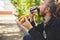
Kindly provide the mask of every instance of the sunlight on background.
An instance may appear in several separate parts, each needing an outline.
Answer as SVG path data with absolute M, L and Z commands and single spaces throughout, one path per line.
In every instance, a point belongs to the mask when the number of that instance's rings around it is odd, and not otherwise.
M 19 23 L 18 25 L 18 20 L 16 16 L 14 14 L 16 13 L 16 9 L 13 5 L 10 0 L 0 0 L 0 40 L 2 39 L 3 40 L 22 40 L 22 38 L 25 34 L 26 32 L 24 28 L 20 27 Z M 24 34 L 24 32 L 25 32 L 25 33 Z
M 11 4 L 10 0 L 0 0 L 0 11 L 12 11 L 14 14 L 16 11 L 16 10 L 12 4 Z

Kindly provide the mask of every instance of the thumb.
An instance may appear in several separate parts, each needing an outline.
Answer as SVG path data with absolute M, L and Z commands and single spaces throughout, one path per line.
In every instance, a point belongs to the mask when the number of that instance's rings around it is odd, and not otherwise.
M 25 16 L 24 20 L 27 22 L 28 20 Z

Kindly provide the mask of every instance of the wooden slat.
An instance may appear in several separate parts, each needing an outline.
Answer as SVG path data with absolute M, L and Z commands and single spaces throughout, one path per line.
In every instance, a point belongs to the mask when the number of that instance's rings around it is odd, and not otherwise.
M 10 11 L 0 11 L 0 15 L 12 15 L 12 12 Z

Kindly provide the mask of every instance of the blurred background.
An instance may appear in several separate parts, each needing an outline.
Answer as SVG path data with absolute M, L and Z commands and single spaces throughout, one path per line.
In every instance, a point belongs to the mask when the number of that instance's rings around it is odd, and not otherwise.
M 16 9 L 17 14 L 16 14 L 19 19 L 21 16 L 31 13 L 29 11 L 31 7 L 35 6 L 39 6 L 44 0 L 11 0 L 11 2 L 14 6 Z M 40 23 L 43 19 L 42 17 L 39 17 L 36 13 L 35 17 L 35 21 L 36 23 Z M 56 0 L 56 2 L 60 2 L 60 0 Z
M 24 37 L 25 33 L 26 35 L 28 30 L 22 26 L 20 25 L 19 24 L 19 18 L 25 15 L 31 13 L 29 11 L 31 7 L 36 6 L 38 6 L 43 3 L 44 0 L 0 0 L 0 40 L 23 40 L 23 35 Z M 41 22 L 42 20 L 43 22 L 43 18 L 38 16 L 38 14 L 36 14 L 34 18 L 35 18 L 35 21 L 37 24 Z M 60 0 L 57 0 L 55 1 L 59 3 L 60 1 Z
M 31 13 L 29 11 L 31 7 L 35 6 L 39 6 L 44 0 L 0 0 L 0 11 L 4 10 L 5 11 L 12 11 L 14 15 L 15 14 L 17 17 L 18 18 L 22 17 L 21 16 Z M 44 19 L 40 17 L 36 14 L 35 17 L 35 22 L 38 23 Z M 56 2 L 60 2 L 60 0 L 56 0 Z
M 35 6 L 39 6 L 43 1 L 44 0 L 11 0 L 11 2 L 14 6 L 16 9 L 17 14 L 16 14 L 19 19 L 21 16 L 31 13 L 29 11 L 31 7 Z M 36 13 L 35 17 L 35 21 L 38 23 L 44 19 L 40 18 Z

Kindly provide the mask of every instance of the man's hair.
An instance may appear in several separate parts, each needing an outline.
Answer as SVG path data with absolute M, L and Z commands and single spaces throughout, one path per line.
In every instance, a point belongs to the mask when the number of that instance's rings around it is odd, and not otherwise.
M 54 1 L 51 1 L 47 3 L 46 6 L 47 7 L 51 8 L 50 9 L 50 11 L 53 17 L 55 15 L 56 17 L 55 13 L 56 14 L 57 5 L 56 4 Z
M 58 3 L 56 11 L 57 16 L 60 17 L 60 3 Z
M 49 0 L 49 2 L 47 2 L 46 7 L 49 7 L 50 9 L 50 13 L 51 11 L 52 16 L 59 17 L 60 17 L 60 3 L 56 3 L 55 1 L 57 0 Z

